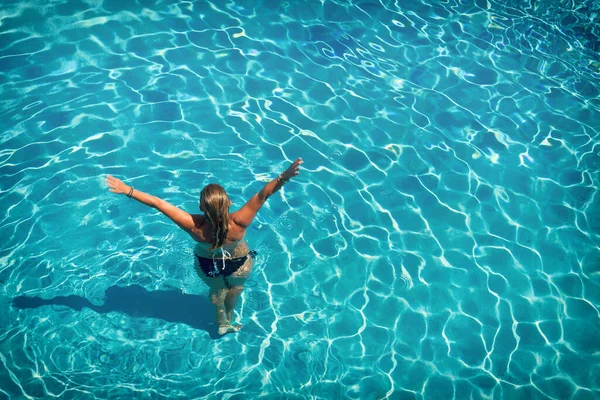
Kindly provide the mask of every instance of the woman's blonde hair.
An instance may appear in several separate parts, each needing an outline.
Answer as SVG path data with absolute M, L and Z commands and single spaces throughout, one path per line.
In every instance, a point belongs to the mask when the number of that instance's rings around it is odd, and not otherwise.
M 231 203 L 224 188 L 217 184 L 209 184 L 203 188 L 200 197 L 200 208 L 205 213 L 208 218 L 212 228 L 212 246 L 209 250 L 214 250 L 223 246 L 227 236 L 229 223 L 229 208 Z

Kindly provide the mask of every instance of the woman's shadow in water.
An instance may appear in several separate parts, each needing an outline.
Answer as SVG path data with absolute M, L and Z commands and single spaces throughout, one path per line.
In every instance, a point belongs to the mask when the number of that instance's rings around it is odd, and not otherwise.
M 113 286 L 106 289 L 104 305 L 98 306 L 94 305 L 86 298 L 74 295 L 68 296 L 60 296 L 50 299 L 45 299 L 38 297 L 19 296 L 12 300 L 13 306 L 20 309 L 35 308 L 47 305 L 63 305 L 79 311 L 86 307 L 98 313 L 106 313 L 116 311 L 137 318 L 152 318 L 161 319 L 169 322 L 182 323 L 186 324 L 193 328 L 207 331 L 212 339 L 220 338 L 215 321 L 215 308 L 208 300 L 206 296 L 184 294 L 179 291 L 148 291 L 138 284 L 125 287 Z

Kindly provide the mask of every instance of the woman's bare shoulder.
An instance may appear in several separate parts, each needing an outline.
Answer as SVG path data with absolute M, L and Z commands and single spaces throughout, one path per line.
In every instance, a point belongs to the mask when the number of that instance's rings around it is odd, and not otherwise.
M 245 237 L 246 229 L 246 228 L 237 224 L 233 218 L 231 218 L 230 221 L 229 227 L 229 231 L 227 236 L 227 240 L 233 242 L 241 240 Z
M 204 215 L 202 214 L 191 214 L 192 218 L 194 222 L 195 227 L 199 227 L 204 224 L 204 223 L 206 219 Z
M 231 222 L 236 226 L 245 231 L 246 227 L 244 226 L 239 222 L 238 222 L 240 214 L 240 210 L 238 210 L 230 214 L 230 224 Z
M 205 242 L 207 237 L 206 226 L 206 219 L 204 215 L 198 214 L 192 214 L 192 218 L 194 222 L 194 228 L 189 232 L 194 240 L 200 242 Z

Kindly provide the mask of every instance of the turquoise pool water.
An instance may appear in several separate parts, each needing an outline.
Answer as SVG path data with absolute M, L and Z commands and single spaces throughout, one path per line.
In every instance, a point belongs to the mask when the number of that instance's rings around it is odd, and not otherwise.
M 589 399 L 600 397 L 600 198 L 598 194 L 600 158 L 599 5 L 598 1 L 420 1 L 392 2 L 329 0 L 304 2 L 252 1 L 227 2 L 76 0 L 70 1 L 4 1 L 0 7 L 0 219 L 0 399 L 43 398 L 80 399 L 248 399 L 452 399 Z M 193 272 L 192 241 L 164 217 L 139 204 L 109 193 L 103 182 L 107 173 L 195 213 L 201 187 L 210 182 L 222 182 L 238 207 L 299 155 L 305 159 L 303 174 L 270 199 L 247 234 L 250 245 L 259 252 L 257 264 L 237 311 L 244 328 L 239 334 L 216 338 L 206 287 Z

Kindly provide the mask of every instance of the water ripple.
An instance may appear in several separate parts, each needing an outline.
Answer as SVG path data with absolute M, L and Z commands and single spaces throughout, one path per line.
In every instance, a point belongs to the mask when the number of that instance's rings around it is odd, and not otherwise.
M 442 398 L 497 397 L 566 398 L 597 395 L 600 320 L 597 266 L 600 261 L 599 175 L 600 65 L 596 2 L 478 1 L 413 2 L 399 5 L 357 1 L 227 3 L 82 1 L 10 1 L 0 9 L 0 116 L 1 232 L 0 275 L 2 298 L 15 303 L 0 314 L 0 386 L 7 397 L 219 398 L 245 396 L 337 398 Z M 245 329 L 212 342 L 212 313 L 205 299 L 207 289 L 193 273 L 188 239 L 159 215 L 131 201 L 108 194 L 101 179 L 108 173 L 196 213 L 200 187 L 213 181 L 223 182 L 237 207 L 296 156 L 305 158 L 303 174 L 271 198 L 250 229 L 248 240 L 260 254 L 237 311 Z M 136 299 L 157 302 L 150 309 Z

